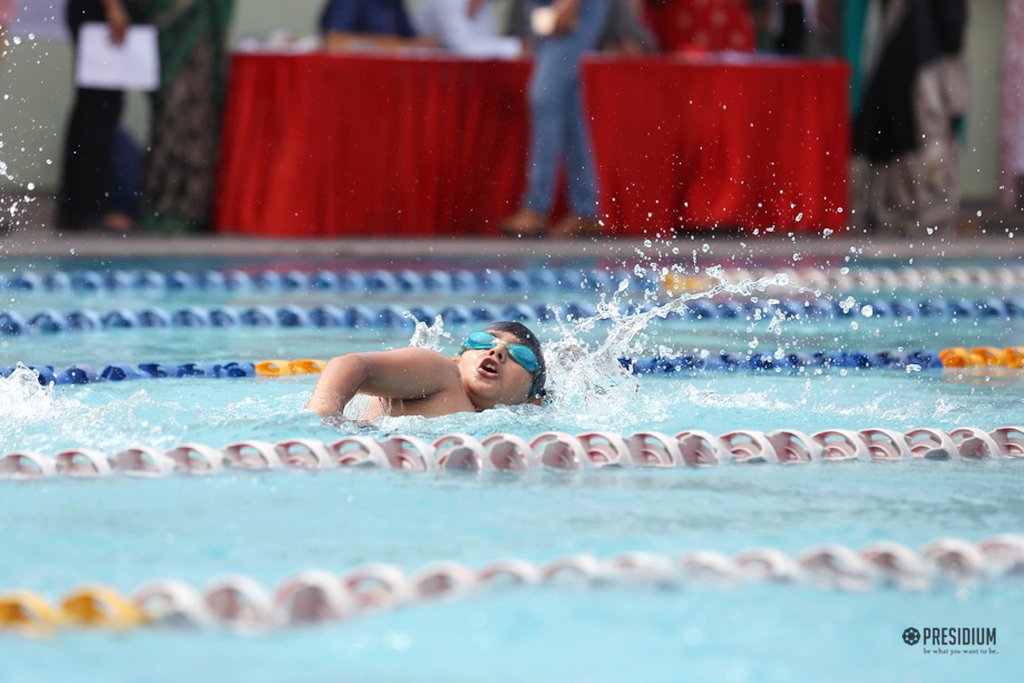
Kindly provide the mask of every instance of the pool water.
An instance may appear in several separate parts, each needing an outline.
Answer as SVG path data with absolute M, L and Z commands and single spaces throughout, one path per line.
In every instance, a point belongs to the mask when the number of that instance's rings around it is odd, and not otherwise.
M 234 472 L 203 478 L 0 481 L 3 514 L 0 588 L 27 587 L 55 599 L 81 583 L 102 582 L 128 594 L 147 580 L 174 577 L 200 586 L 216 574 L 245 573 L 269 588 L 300 569 L 321 568 L 340 574 L 364 562 L 391 562 L 410 572 L 442 559 L 477 567 L 509 556 L 542 563 L 570 553 L 654 552 L 675 555 L 702 548 L 732 555 L 758 546 L 794 554 L 827 542 L 857 548 L 885 539 L 917 549 L 939 537 L 979 538 L 1020 530 L 1024 512 L 1024 480 L 1020 461 L 879 463 L 560 473 L 536 469 L 520 474 L 406 473 L 382 470 Z M 802 585 L 684 588 L 541 586 L 415 605 L 322 626 L 251 637 L 215 630 L 182 633 L 151 629 L 123 633 L 65 631 L 48 640 L 0 637 L 0 680 L 223 680 L 225 673 L 247 680 L 617 681 L 622 680 L 820 681 L 1006 680 L 1024 666 L 1024 582 L 1000 579 L 968 586 L 941 584 L 925 594 L 886 589 L 857 594 Z M 543 342 L 573 347 L 552 361 L 553 402 L 431 419 L 391 418 L 351 430 L 372 438 L 404 432 L 429 441 L 447 433 L 535 435 L 544 431 L 709 431 L 842 428 L 995 427 L 1024 423 L 1024 372 L 878 369 L 711 373 L 632 377 L 612 373 L 601 357 L 661 353 L 915 349 L 962 345 L 1010 346 L 1024 339 L 1023 321 L 982 319 L 947 321 L 878 319 L 651 321 L 631 330 L 628 341 L 599 354 L 604 343 L 636 322 L 629 319 L 592 328 L 552 321 L 534 325 Z M 41 387 L 23 370 L 0 382 L 0 453 L 88 446 L 111 453 L 136 444 L 165 448 L 189 441 L 219 447 L 242 438 L 275 441 L 297 436 L 332 441 L 343 432 L 301 411 L 316 377 L 225 379 L 189 378 Z M 0 365 L 214 361 L 328 357 L 348 351 L 396 347 L 409 343 L 410 330 L 231 329 L 125 330 L 0 338 Z M 205 305 L 365 303 L 365 298 L 309 292 L 221 294 L 90 295 L 6 292 L 13 310 Z M 901 642 L 904 627 L 997 627 L 999 653 L 940 657 Z M 469 326 L 447 326 L 416 337 L 453 354 Z M 531 303 L 564 303 L 565 293 L 526 294 Z M 511 301 L 524 295 L 479 296 L 473 301 Z M 393 297 L 385 302 L 408 305 L 431 299 Z

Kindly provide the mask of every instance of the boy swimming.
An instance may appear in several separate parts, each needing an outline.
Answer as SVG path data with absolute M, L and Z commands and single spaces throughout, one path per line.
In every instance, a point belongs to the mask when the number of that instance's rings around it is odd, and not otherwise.
M 380 352 L 353 353 L 334 357 L 324 369 L 305 408 L 323 417 L 339 415 L 356 394 L 363 393 L 371 397 L 365 420 L 385 415 L 414 415 L 433 417 L 459 412 L 477 412 L 497 406 L 540 402 L 544 394 L 546 367 L 539 340 L 528 327 L 516 322 L 497 322 L 467 336 L 454 363 L 450 357 L 429 349 L 405 348 Z

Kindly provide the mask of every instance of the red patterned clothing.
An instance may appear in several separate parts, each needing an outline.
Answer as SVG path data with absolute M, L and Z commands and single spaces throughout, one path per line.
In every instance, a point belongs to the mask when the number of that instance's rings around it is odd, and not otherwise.
M 756 45 L 754 23 L 748 0 L 665 0 L 646 4 L 646 23 L 651 27 L 665 52 L 711 52 L 728 50 L 746 52 L 754 52 Z

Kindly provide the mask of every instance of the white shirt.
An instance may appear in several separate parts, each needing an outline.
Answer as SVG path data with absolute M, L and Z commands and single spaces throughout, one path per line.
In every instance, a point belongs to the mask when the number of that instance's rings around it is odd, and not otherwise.
M 474 17 L 470 18 L 467 13 L 469 0 L 418 0 L 412 13 L 412 21 L 419 34 L 435 37 L 443 47 L 465 56 L 485 58 L 516 58 L 523 52 L 519 38 L 498 35 L 497 20 L 492 3 L 488 1 L 483 4 Z

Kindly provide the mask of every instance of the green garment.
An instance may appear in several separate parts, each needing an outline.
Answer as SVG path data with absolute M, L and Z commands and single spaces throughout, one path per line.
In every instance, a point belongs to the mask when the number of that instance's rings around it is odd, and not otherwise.
M 170 83 L 178 76 L 188 56 L 199 41 L 207 41 L 215 56 L 214 75 L 219 99 L 222 98 L 227 69 L 227 33 L 233 10 L 234 0 L 147 0 L 144 11 L 146 21 L 155 25 L 159 32 L 162 84 Z

